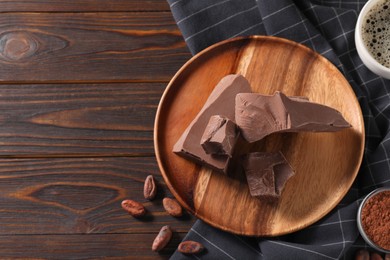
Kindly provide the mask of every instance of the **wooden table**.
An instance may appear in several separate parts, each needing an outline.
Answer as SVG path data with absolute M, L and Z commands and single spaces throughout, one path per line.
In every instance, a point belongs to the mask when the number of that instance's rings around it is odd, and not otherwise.
M 188 214 L 179 219 L 169 216 L 162 207 L 162 197 L 171 195 L 163 181 L 156 163 L 153 144 L 153 127 L 156 110 L 161 96 L 170 78 L 191 56 L 173 19 L 166 0 L 98 0 L 6 1 L 0 0 L 1 20 L 0 43 L 0 157 L 0 258 L 25 258 L 72 259 L 105 257 L 121 259 L 136 258 L 169 258 L 196 218 Z M 175 233 L 169 246 L 159 254 L 151 251 L 151 244 L 160 228 L 167 224 L 171 225 Z M 123 211 L 119 203 L 127 197 L 144 203 L 148 211 L 147 217 L 137 220 Z M 143 198 L 143 184 L 145 177 L 150 174 L 155 175 L 160 189 L 156 200 L 149 202 Z

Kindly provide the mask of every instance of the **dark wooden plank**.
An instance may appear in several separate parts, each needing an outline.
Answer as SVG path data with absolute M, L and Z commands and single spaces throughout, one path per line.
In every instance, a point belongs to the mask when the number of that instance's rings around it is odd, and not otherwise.
M 0 85 L 0 156 L 41 156 L 54 155 L 58 156 L 91 155 L 150 155 L 154 153 L 153 144 L 153 127 L 156 110 L 161 96 L 167 83 L 117 83 L 115 84 L 76 84 Z
M 166 0 L 141 0 L 143 1 L 135 0 L 80 0 L 76 1 L 60 0 L 53 0 L 49 1 L 39 0 L 20 0 L 14 1 L 4 0 L 0 0 L 0 12 L 92 12 L 105 11 L 103 12 L 112 11 L 168 11 L 170 10 Z
M 0 259 L 14 257 L 25 259 L 37 258 L 44 259 L 95 259 L 99 258 L 110 259 L 167 259 L 175 250 L 185 235 L 184 233 L 174 233 L 172 239 L 167 246 L 161 252 L 157 253 L 151 250 L 151 245 L 158 231 L 154 234 L 105 234 L 99 235 L 95 234 L 83 235 L 54 235 L 0 236 Z
M 52 159 L 0 159 L 0 214 L 1 224 L 0 235 L 35 234 L 51 234 L 132 233 L 153 233 L 157 231 L 164 225 L 169 224 L 178 232 L 188 232 L 195 218 L 187 212 L 180 218 L 172 217 L 166 213 L 162 205 L 162 199 L 166 196 L 172 197 L 159 173 L 154 157 L 148 158 L 121 158 L 82 158 Z M 132 199 L 143 203 L 147 210 L 147 214 L 143 217 L 138 219 L 131 216 L 121 208 L 121 201 L 125 199 Z M 152 173 L 156 178 L 158 186 L 158 192 L 155 200 L 149 201 L 143 198 L 143 186 L 145 177 Z
M 189 52 L 170 12 L 133 12 L 109 13 L 5 13 L 0 16 L 1 31 L 0 40 L 0 82 L 45 82 L 49 81 L 62 82 L 66 81 L 70 82 L 133 81 L 168 81 L 174 74 L 190 57 Z

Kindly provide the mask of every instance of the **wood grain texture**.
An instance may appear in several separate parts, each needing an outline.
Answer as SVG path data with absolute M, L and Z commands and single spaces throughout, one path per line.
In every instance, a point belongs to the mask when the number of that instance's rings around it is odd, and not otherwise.
M 350 188 L 358 172 L 362 158 L 364 145 L 364 124 L 359 104 L 348 82 L 342 75 L 339 70 L 323 57 L 304 46 L 281 38 L 255 36 L 225 41 L 210 48 L 196 56 L 182 67 L 178 74 L 173 78 L 164 94 L 158 110 L 155 128 L 155 142 L 157 158 L 165 180 L 179 201 L 197 216 L 214 226 L 237 234 L 263 236 L 273 236 L 287 234 L 301 229 L 320 219 L 333 209 Z M 272 95 L 277 89 L 290 96 L 307 96 L 310 101 L 326 105 L 339 110 L 352 127 L 336 133 L 318 133 L 278 134 L 270 136 L 250 147 L 251 151 L 282 152 L 295 171 L 295 176 L 288 181 L 279 201 L 271 203 L 251 197 L 239 163 L 233 170 L 230 177 L 208 170 L 182 158 L 172 152 L 172 148 L 183 132 L 195 117 L 218 82 L 225 76 L 232 73 L 242 74 L 249 80 L 253 92 Z M 225 109 L 235 109 L 229 103 Z
M 183 238 L 185 234 L 175 232 L 167 247 L 158 253 L 151 251 L 151 245 L 157 233 L 147 234 L 143 233 L 125 234 L 110 234 L 68 235 L 38 235 L 0 236 L 0 258 L 3 259 L 32 259 L 102 259 L 168 259 Z
M 156 109 L 161 96 L 166 86 L 166 83 L 118 83 L 116 84 L 49 84 L 27 85 L 0 85 L 0 144 L 0 156 L 42 156 L 49 155 L 53 156 L 86 155 L 124 155 L 150 155 L 154 153 L 153 146 L 153 126 Z
M 69 1 L 60 0 L 0 1 L 0 138 L 0 259 L 168 259 L 195 220 L 188 212 L 182 218 L 174 218 L 166 213 L 162 205 L 162 198 L 166 196 L 172 197 L 160 175 L 154 156 L 153 141 L 153 123 L 158 102 L 169 80 L 183 63 L 190 58 L 190 54 L 174 21 L 166 0 L 91 0 Z M 152 242 L 162 226 L 169 224 L 175 232 L 172 240 L 160 254 L 151 250 Z M 121 201 L 128 198 L 138 200 L 144 204 L 148 212 L 143 219 L 135 219 L 121 208 Z M 154 201 L 143 199 L 143 181 L 148 174 L 155 175 L 159 190 Z
M 163 208 L 162 201 L 163 197 L 172 197 L 161 177 L 154 157 L 127 158 L 123 157 L 116 158 L 79 158 L 57 159 L 0 159 L 0 187 L 1 191 L 0 204 L 1 226 L 0 235 L 52 234 L 133 233 L 149 233 L 158 232 L 160 228 L 168 223 L 178 232 L 187 232 L 195 219 L 190 214 L 186 213 L 180 218 L 175 218 L 169 215 Z M 120 207 L 123 199 L 132 199 L 142 203 L 148 212 L 144 217 L 137 219 L 131 216 Z M 143 196 L 143 188 L 145 177 L 152 173 L 157 181 L 158 192 L 156 198 L 152 201 L 146 200 Z
M 43 82 L 47 81 L 60 82 L 66 82 L 149 81 L 168 81 L 182 64 L 190 57 L 188 50 L 170 12 L 157 12 L 142 13 L 134 12 L 116 12 L 111 13 L 6 13 L 1 15 L 0 20 L 1 27 L 0 42 L 0 82 Z
M 145 0 L 141 1 L 137 0 L 80 0 L 76 1 L 58 0 L 44 1 L 46 0 L 33 0 L 35 1 L 23 0 L 12 1 L 6 0 L 0 0 L 0 12 L 100 12 L 117 11 L 121 12 L 128 11 L 169 11 L 169 4 L 164 0 Z

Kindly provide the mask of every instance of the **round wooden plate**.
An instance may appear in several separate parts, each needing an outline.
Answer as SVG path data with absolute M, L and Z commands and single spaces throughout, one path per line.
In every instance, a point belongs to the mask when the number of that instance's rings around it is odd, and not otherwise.
M 317 53 L 302 45 L 285 39 L 265 36 L 254 36 L 243 38 L 236 38 L 213 45 L 192 58 L 178 71 L 169 84 L 159 104 L 155 123 L 154 144 L 159 167 L 166 183 L 179 202 L 194 215 L 215 227 L 237 234 L 255 236 L 273 236 L 287 234 L 304 228 L 320 219 L 335 207 L 350 188 L 357 174 L 362 160 L 364 144 L 364 130 L 363 119 L 359 104 L 348 82 L 334 65 Z M 278 89 L 288 95 L 308 97 L 310 101 L 319 103 L 338 109 L 353 127 L 334 133 L 302 133 L 273 136 L 266 140 L 266 150 L 281 150 L 295 170 L 295 176 L 289 180 L 278 202 L 271 204 L 250 196 L 247 184 L 244 177 L 228 177 L 195 164 L 173 153 L 172 148 L 183 132 L 200 110 L 214 87 L 225 75 L 238 73 L 244 75 L 251 84 L 253 92 L 272 94 Z M 228 110 L 235 104 L 226 104 Z

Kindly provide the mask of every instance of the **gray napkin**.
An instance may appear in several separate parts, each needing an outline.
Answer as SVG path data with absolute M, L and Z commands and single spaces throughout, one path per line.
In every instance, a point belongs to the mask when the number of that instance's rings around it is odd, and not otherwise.
M 368 248 L 358 233 L 356 218 L 357 210 L 362 198 L 376 187 L 390 186 L 390 82 L 370 72 L 363 64 L 357 54 L 354 41 L 354 27 L 360 10 L 366 1 L 336 0 L 257 0 L 168 0 L 173 15 L 191 52 L 195 54 L 205 48 L 219 41 L 238 36 L 259 34 L 260 35 L 270 35 L 287 38 L 306 45 L 329 59 L 343 73 L 350 83 L 360 103 L 365 121 L 366 143 L 363 162 L 357 178 L 351 189 L 334 210 L 322 219 L 308 228 L 285 236 L 273 238 L 252 238 L 235 235 L 218 230 L 199 220 L 195 224 L 184 239 L 198 241 L 205 245 L 206 251 L 198 256 L 187 256 L 175 251 L 171 259 L 351 259 L 358 248 Z

